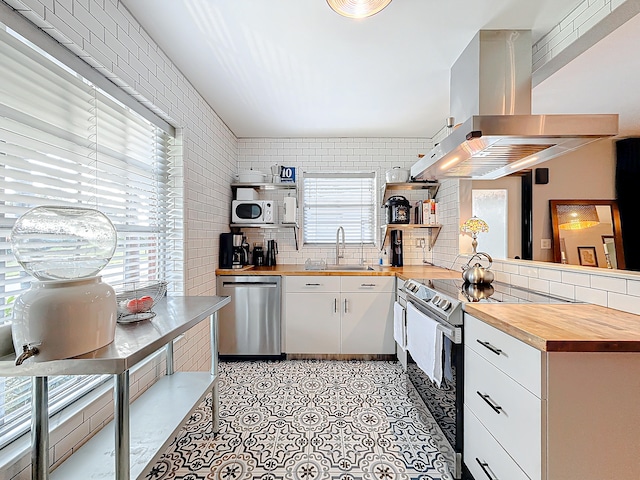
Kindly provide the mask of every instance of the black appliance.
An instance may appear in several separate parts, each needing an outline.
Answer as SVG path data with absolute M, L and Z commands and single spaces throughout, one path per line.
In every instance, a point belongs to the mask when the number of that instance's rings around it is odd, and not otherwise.
M 233 241 L 234 237 L 234 233 L 220 233 L 219 258 L 219 268 L 224 269 L 230 269 L 233 267 L 234 247 Z
M 243 263 L 245 259 L 245 253 L 242 247 L 243 241 L 243 235 L 236 233 L 223 233 L 220 237 L 220 256 L 219 258 L 220 268 L 227 268 L 238 269 L 243 267 Z
M 385 203 L 387 224 L 406 224 L 410 223 L 410 212 L 411 210 L 410 203 L 404 196 L 391 196 Z
M 253 255 L 253 265 L 256 266 L 263 266 L 265 261 L 264 254 L 263 246 L 261 244 L 255 243 L 254 242 Z
M 265 264 L 267 266 L 275 266 L 277 262 L 276 261 L 276 256 L 278 252 L 277 246 L 277 242 L 274 240 L 269 240 L 267 244 L 267 254 Z
M 463 464 L 463 429 L 464 379 L 463 312 L 464 304 L 472 302 L 495 303 L 567 303 L 571 300 L 551 296 L 494 281 L 491 285 L 476 285 L 466 284 L 461 279 L 410 279 L 403 285 L 402 290 L 406 295 L 406 302 L 418 311 L 420 315 L 439 322 L 439 328 L 443 333 L 443 363 L 445 372 L 440 387 L 436 386 L 419 367 L 411 355 L 411 350 L 407 351 L 407 376 L 417 391 L 422 401 L 429 410 L 451 447 L 445 455 L 445 459 L 454 478 L 473 479 Z
M 402 230 L 391 230 L 390 237 L 391 245 L 391 267 L 403 267 L 403 249 Z
M 243 236 L 241 246 L 241 264 L 244 266 L 249 265 L 249 245 L 246 239 L 247 238 Z

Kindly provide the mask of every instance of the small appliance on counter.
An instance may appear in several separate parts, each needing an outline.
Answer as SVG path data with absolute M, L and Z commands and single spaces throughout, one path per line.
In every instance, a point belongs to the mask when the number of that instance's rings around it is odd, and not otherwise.
M 244 262 L 248 263 L 248 256 L 245 257 L 245 252 L 243 248 L 243 235 L 236 233 L 222 233 L 220 236 L 219 261 L 219 267 L 222 269 L 235 269 L 242 268 Z
M 263 245 L 260 243 L 255 242 L 257 243 L 254 243 L 253 254 L 253 265 L 256 266 L 264 266 L 265 261 L 264 254 Z
M 267 266 L 274 266 L 277 264 L 276 260 L 276 256 L 278 252 L 277 243 L 275 240 L 269 240 L 267 244 L 267 252 L 265 264 Z
M 247 241 L 246 236 L 243 236 L 242 238 L 240 256 L 241 266 L 245 266 L 249 265 L 249 245 Z
M 392 196 L 385 202 L 386 214 L 386 224 L 406 224 L 410 223 L 410 215 L 411 209 L 410 202 L 403 196 Z
M 393 229 L 395 230 L 391 230 L 390 238 L 391 244 L 391 267 L 403 267 L 403 249 L 402 230 Z

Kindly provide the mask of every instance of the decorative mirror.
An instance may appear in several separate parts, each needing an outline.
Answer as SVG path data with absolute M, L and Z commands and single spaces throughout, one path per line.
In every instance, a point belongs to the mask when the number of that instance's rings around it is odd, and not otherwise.
M 552 224 L 554 261 L 560 263 L 605 268 L 624 269 L 625 266 L 620 217 L 616 200 L 550 200 L 550 208 Z

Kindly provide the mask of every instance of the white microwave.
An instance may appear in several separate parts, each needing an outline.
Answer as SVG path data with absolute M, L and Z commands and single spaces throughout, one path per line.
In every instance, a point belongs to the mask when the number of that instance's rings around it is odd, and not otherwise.
M 275 223 L 274 215 L 274 202 L 270 200 L 232 200 L 232 223 L 261 224 L 271 224 Z

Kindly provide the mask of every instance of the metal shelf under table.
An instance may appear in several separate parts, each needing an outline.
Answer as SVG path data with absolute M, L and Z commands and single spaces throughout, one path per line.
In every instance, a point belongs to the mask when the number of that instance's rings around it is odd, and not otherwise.
M 11 355 L 0 359 L 0 376 L 33 376 L 32 439 L 32 480 L 49 480 L 48 461 L 49 446 L 48 435 L 48 376 L 59 375 L 115 374 L 114 397 L 114 420 L 66 461 L 54 477 L 69 479 L 71 470 L 79 478 L 95 478 L 83 468 L 98 467 L 100 456 L 108 458 L 100 468 L 106 469 L 100 478 L 114 478 L 118 480 L 127 480 L 145 475 L 177 429 L 208 392 L 212 392 L 213 434 L 218 432 L 219 395 L 217 384 L 217 311 L 231 301 L 229 297 L 210 296 L 206 297 L 165 297 L 153 308 L 156 315 L 153 319 L 131 324 L 117 324 L 114 341 L 105 347 L 86 354 L 68 359 L 43 362 L 37 362 L 31 359 L 20 366 L 15 366 L 15 357 Z M 211 352 L 212 360 L 210 373 L 187 372 L 173 374 L 173 340 L 206 318 L 210 318 Z M 162 347 L 166 347 L 167 359 L 167 376 L 161 379 L 129 407 L 129 369 L 134 365 Z M 132 439 L 136 448 L 141 444 L 145 453 L 136 459 L 134 465 L 130 466 L 130 448 Z M 165 420 L 154 427 L 144 429 L 145 419 L 150 414 L 156 419 L 165 414 Z M 136 431 L 130 439 L 130 412 L 136 415 L 134 423 Z

